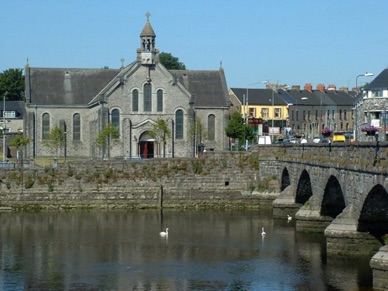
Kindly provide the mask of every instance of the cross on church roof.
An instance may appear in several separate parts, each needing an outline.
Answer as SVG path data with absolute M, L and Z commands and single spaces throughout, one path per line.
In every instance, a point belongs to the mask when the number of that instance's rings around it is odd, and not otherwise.
M 149 17 L 152 15 L 148 12 L 144 15 L 147 17 L 147 21 L 149 21 Z

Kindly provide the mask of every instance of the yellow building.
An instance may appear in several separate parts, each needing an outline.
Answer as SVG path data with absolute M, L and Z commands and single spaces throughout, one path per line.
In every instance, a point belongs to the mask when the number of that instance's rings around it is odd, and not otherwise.
M 284 90 L 261 89 L 239 88 L 230 88 L 229 93 L 231 104 L 231 110 L 240 112 L 247 122 L 253 126 L 258 135 L 273 135 L 275 136 L 285 132 L 284 130 L 288 127 L 288 102 L 283 98 L 281 92 Z M 263 124 L 262 129 L 258 126 L 259 122 Z

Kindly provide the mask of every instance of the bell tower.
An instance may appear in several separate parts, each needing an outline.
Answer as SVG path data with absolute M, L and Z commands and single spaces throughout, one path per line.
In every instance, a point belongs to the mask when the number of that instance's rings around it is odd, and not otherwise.
M 150 66 L 155 64 L 155 61 L 158 51 L 155 47 L 155 40 L 156 36 L 154 31 L 149 21 L 149 18 L 151 14 L 148 12 L 146 14 L 147 20 L 145 25 L 140 35 L 141 43 L 140 42 L 140 47 L 137 51 L 137 58 L 139 62 L 143 65 L 147 65 Z

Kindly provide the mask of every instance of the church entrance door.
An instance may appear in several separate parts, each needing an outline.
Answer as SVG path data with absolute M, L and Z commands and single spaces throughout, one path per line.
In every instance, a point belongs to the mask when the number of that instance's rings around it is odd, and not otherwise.
M 153 139 L 146 133 L 145 133 L 140 136 L 139 146 L 140 148 L 140 154 L 141 158 L 147 159 L 150 158 L 154 158 L 154 139 Z

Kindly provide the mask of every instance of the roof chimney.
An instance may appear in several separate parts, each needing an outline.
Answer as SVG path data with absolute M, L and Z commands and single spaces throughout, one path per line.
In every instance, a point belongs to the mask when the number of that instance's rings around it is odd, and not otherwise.
M 336 91 L 336 86 L 334 84 L 330 84 L 329 86 L 328 84 L 328 90 L 332 91 Z
M 339 90 L 344 92 L 348 92 L 348 87 L 343 86 L 342 88 L 341 86 Z
M 323 84 L 318 84 L 316 88 L 316 90 L 321 90 L 319 91 L 325 92 L 325 85 Z
M 304 90 L 312 91 L 312 84 L 310 83 L 306 83 L 304 86 Z
M 292 85 L 292 90 L 299 91 L 300 91 L 300 85 Z

